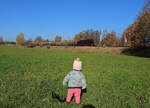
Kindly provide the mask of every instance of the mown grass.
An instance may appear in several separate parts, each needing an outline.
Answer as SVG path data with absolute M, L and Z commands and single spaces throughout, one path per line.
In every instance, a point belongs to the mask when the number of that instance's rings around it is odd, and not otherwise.
M 149 84 L 150 77 L 150 58 L 141 58 L 137 57 L 120 55 L 100 54 L 95 54 L 77 53 L 61 51 L 52 49 L 32 49 L 28 48 L 14 47 L 0 46 L 0 107 L 3 108 L 81 108 L 83 105 L 90 104 L 94 105 L 97 108 L 150 108 L 150 82 Z M 85 74 L 88 86 L 88 91 L 82 97 L 82 101 L 80 105 L 76 105 L 73 101 L 69 104 L 63 103 L 58 103 L 53 101 L 51 97 L 51 91 L 55 91 L 56 93 L 60 94 L 61 97 L 65 97 L 67 92 L 67 87 L 62 86 L 62 81 L 64 77 L 72 68 L 72 62 L 75 57 L 80 57 L 83 63 L 83 73 Z

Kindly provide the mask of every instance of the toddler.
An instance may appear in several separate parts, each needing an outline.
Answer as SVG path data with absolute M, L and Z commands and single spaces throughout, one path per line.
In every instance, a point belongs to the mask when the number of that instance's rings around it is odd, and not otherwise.
M 71 100 L 72 96 L 76 97 L 75 98 L 75 102 L 76 104 L 80 104 L 80 100 L 81 92 L 82 89 L 86 89 L 86 82 L 85 77 L 81 71 L 82 69 L 82 61 L 81 63 L 80 58 L 76 58 L 73 63 L 73 70 L 67 74 L 63 81 L 63 85 L 68 85 L 68 92 L 67 96 L 66 101 L 68 104 Z

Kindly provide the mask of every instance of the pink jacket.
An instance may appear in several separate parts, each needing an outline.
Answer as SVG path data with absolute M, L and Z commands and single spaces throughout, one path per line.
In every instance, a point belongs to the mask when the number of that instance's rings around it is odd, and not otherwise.
M 76 70 L 80 70 L 78 71 L 82 70 L 82 62 L 80 61 L 74 60 L 73 65 L 73 69 Z

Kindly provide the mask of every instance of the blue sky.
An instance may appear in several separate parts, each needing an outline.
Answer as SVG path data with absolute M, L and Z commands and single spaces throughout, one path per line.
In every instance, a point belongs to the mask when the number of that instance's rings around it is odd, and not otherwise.
M 64 39 L 72 39 L 74 35 L 84 30 L 89 29 L 106 29 L 109 31 L 114 30 L 119 34 L 121 34 L 125 28 L 127 28 L 129 24 L 130 24 L 136 19 L 138 14 L 142 8 L 146 0 L 0 0 L 0 36 L 3 36 L 5 40 L 14 41 L 15 41 L 16 35 L 22 32 L 25 34 L 25 38 L 28 39 L 32 38 L 34 40 L 35 37 L 39 35 L 43 37 L 44 39 L 48 39 L 53 40 L 56 35 L 60 35 Z

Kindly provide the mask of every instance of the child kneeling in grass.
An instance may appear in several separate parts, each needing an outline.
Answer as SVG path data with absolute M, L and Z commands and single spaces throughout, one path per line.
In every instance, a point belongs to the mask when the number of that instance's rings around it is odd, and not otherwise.
M 68 92 L 67 96 L 66 101 L 68 104 L 71 100 L 73 95 L 75 96 L 75 102 L 76 104 L 80 104 L 80 100 L 82 89 L 86 89 L 86 82 L 85 77 L 81 71 L 82 69 L 82 61 L 81 63 L 80 58 L 76 58 L 73 63 L 73 70 L 67 74 L 68 75 L 64 78 L 63 83 L 63 85 L 68 85 Z

